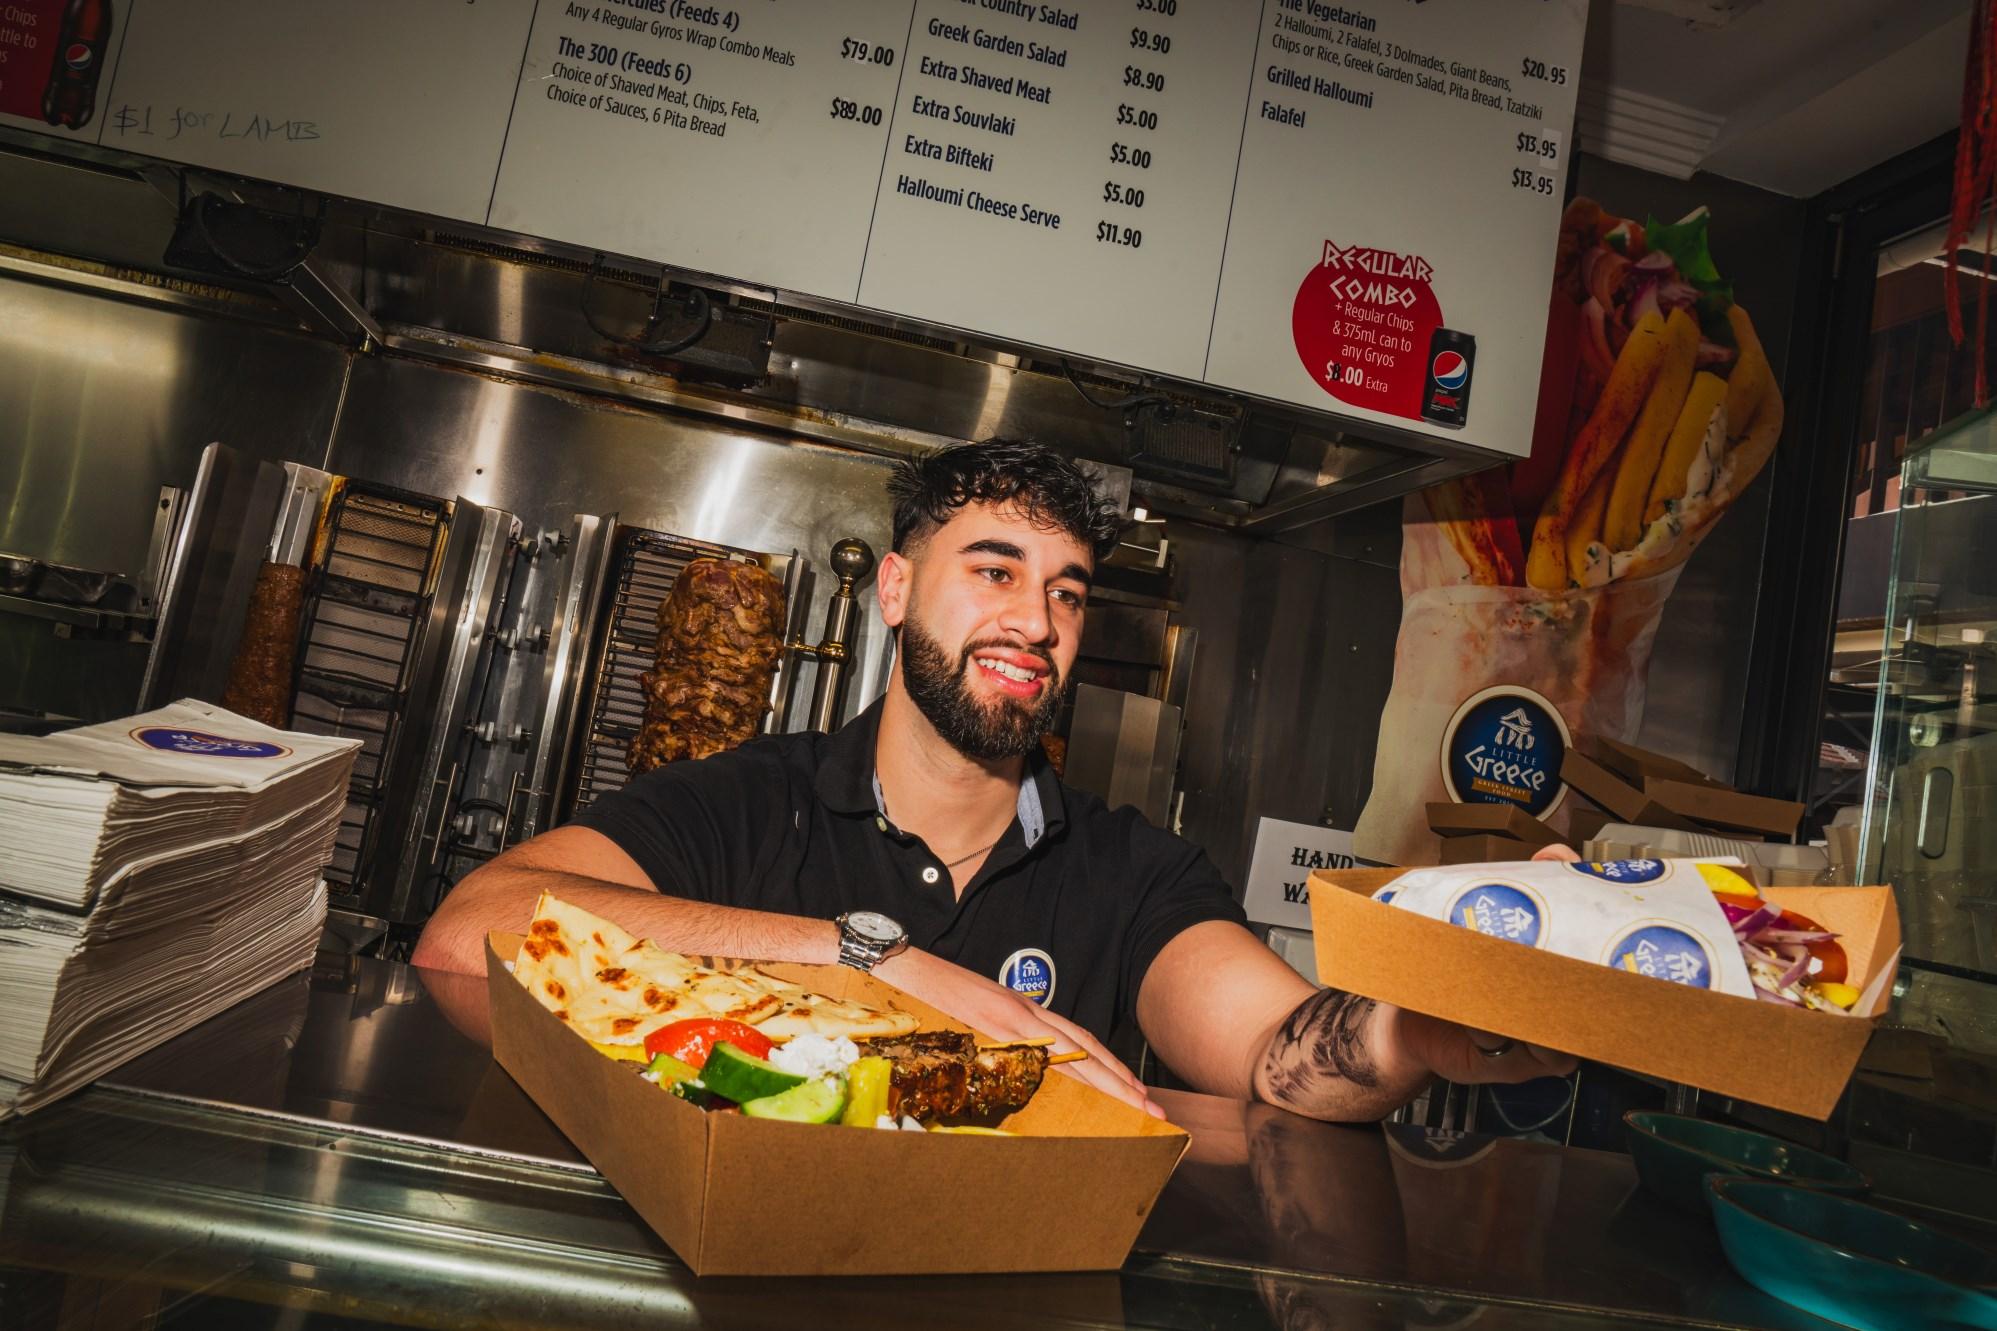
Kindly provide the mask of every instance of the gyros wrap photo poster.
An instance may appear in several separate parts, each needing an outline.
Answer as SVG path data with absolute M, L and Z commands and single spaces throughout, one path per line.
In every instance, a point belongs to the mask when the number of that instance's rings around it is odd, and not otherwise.
M 1573 810 L 1560 779 L 1561 760 L 1577 734 L 1633 741 L 1643 722 L 1648 667 L 1661 618 L 1686 562 L 1768 463 L 1784 425 L 1783 397 L 1749 309 L 1737 302 L 1709 244 L 1712 217 L 1703 206 L 1675 221 L 1614 215 L 1589 198 L 1576 198 L 1562 216 L 1532 451 L 1517 463 L 1430 488 L 1406 500 L 1400 570 L 1403 604 L 1390 692 L 1382 716 L 1372 789 L 1354 830 L 1354 851 L 1388 865 L 1435 863 L 1438 844 L 1423 815 L 1429 802 L 1511 803 L 1565 831 Z

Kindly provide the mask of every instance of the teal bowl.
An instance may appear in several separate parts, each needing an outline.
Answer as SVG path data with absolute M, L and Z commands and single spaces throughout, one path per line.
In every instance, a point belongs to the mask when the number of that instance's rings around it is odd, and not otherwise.
M 1865 1331 L 1936 1331 L 1941 1328 L 1997 1328 L 1997 1256 L 1908 1219 L 1849 1198 L 1764 1180 L 1714 1175 L 1706 1185 L 1722 1248 L 1736 1272 L 1763 1292 L 1812 1314 Z
M 1630 1111 L 1624 1115 L 1630 1151 L 1641 1182 L 1652 1192 L 1682 1210 L 1703 1216 L 1710 1213 L 1704 1183 L 1709 1174 L 1731 1175 L 1793 1183 L 1846 1196 L 1863 1196 L 1871 1185 L 1864 1174 L 1841 1160 L 1764 1134 L 1711 1121 L 1652 1111 Z

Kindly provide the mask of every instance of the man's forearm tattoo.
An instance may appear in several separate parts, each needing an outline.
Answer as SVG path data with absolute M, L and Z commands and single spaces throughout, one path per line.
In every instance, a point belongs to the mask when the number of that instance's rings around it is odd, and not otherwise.
M 1262 1075 L 1270 1097 L 1284 1101 L 1306 1096 L 1325 1080 L 1341 1079 L 1357 1087 L 1376 1088 L 1380 1082 L 1378 1067 L 1363 1038 L 1367 1020 L 1376 1006 L 1375 1000 L 1334 989 L 1323 989 L 1298 1006 L 1284 1021 L 1270 1044 Z

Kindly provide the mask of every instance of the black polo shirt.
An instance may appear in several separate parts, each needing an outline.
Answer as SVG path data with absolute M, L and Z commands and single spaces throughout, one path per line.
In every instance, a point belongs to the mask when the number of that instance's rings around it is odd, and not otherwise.
M 919 838 L 902 832 L 886 816 L 873 770 L 880 702 L 833 736 L 810 732 L 761 737 L 725 754 L 663 766 L 594 803 L 575 821 L 612 839 L 666 893 L 715 904 L 827 919 L 858 908 L 880 911 L 900 922 L 915 945 L 1032 997 L 1122 1050 L 1135 1035 L 1135 1005 L 1142 978 L 1162 947 L 1183 929 L 1206 920 L 1244 921 L 1244 915 L 1205 853 L 1125 807 L 1111 811 L 1098 796 L 1064 786 L 1038 752 L 1030 757 L 1016 817 L 959 900 L 947 869 Z

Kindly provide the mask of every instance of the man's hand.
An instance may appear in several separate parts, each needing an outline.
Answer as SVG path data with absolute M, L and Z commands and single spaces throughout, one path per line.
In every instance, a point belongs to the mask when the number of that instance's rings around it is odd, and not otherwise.
M 1516 1083 L 1551 1076 L 1565 1077 L 1574 1071 L 1578 1061 L 1569 1055 L 1477 1031 L 1446 1021 L 1382 1004 L 1381 1009 L 1390 1040 L 1407 1048 L 1428 1073 L 1459 1084 Z
M 1290 1012 L 1271 1037 L 1254 1084 L 1259 1095 L 1272 1103 L 1320 1117 L 1376 1117 L 1398 1107 L 1435 1076 L 1460 1084 L 1513 1083 L 1572 1073 L 1578 1062 L 1573 1057 L 1328 988 L 1313 995 Z M 1550 845 L 1535 853 L 1534 861 L 1574 862 L 1580 857 L 1566 845 Z
M 1095 1038 L 1067 1018 L 1046 1010 L 993 981 L 913 947 L 882 962 L 873 972 L 878 978 L 944 1012 L 997 1042 L 1054 1037 L 1050 1052 L 1085 1051 L 1089 1058 L 1056 1068 L 1102 1091 L 1161 1118 L 1164 1111 L 1149 1099 L 1141 1082 Z

